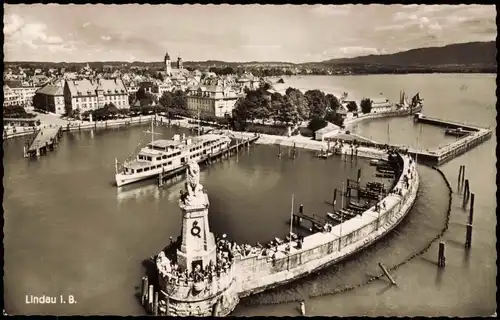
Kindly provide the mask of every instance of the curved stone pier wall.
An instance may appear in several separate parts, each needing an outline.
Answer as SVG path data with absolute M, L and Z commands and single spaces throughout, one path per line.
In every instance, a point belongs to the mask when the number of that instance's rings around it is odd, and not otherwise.
M 419 185 L 419 179 L 415 164 L 409 156 L 398 155 L 403 164 L 403 171 L 393 188 L 401 190 L 401 195 L 390 193 L 384 200 L 386 207 L 379 212 L 373 207 L 358 216 L 332 228 L 331 232 L 318 233 L 305 237 L 302 248 L 297 250 L 293 241 L 291 254 L 284 253 L 288 244 L 284 244 L 278 247 L 278 251 L 283 252 L 282 257 L 274 259 L 256 254 L 245 257 L 235 256 L 235 274 L 237 274 L 237 287 L 240 297 L 246 296 L 272 288 L 304 276 L 328 265 L 335 263 L 368 246 L 382 237 L 396 226 L 407 214 L 415 201 Z M 364 151 L 383 157 L 383 153 L 373 149 Z M 407 175 L 408 185 L 404 182 Z

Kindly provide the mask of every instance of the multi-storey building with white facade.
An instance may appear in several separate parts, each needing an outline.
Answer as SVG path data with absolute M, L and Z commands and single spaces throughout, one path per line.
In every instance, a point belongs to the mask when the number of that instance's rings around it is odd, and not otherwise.
M 90 80 L 86 79 L 82 80 L 67 80 L 64 86 L 64 98 L 66 110 L 78 111 L 83 112 L 104 107 L 105 104 L 113 103 L 118 108 L 122 109 L 129 108 L 128 93 L 123 81 L 115 78 L 116 79 L 108 79 Z
M 36 86 L 31 83 L 18 80 L 8 80 L 4 82 L 17 96 L 18 94 L 20 104 L 24 106 L 31 105 L 32 101 L 36 91 L 41 88 L 40 86 Z
M 231 115 L 232 111 L 234 108 L 235 104 L 239 97 L 223 80 L 217 80 L 213 83 L 208 85 L 202 85 L 194 87 L 190 89 L 187 98 L 187 105 L 188 109 L 192 114 L 196 114 L 199 112 L 200 116 L 213 116 L 221 118 L 225 116 L 226 114 Z
M 4 84 L 3 86 L 4 98 L 3 105 L 5 106 L 22 105 L 22 103 L 21 99 L 18 94 L 13 91 L 9 86 Z

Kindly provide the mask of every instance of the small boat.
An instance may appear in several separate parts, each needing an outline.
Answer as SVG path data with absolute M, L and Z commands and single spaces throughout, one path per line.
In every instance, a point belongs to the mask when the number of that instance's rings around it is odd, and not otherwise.
M 323 152 L 323 151 L 317 154 L 318 159 L 319 158 L 326 159 L 331 156 L 334 155 L 334 152 L 329 151 Z
M 353 212 L 352 210 L 346 209 L 342 209 L 338 211 L 344 215 L 344 216 L 353 217 L 357 216 L 357 213 Z
M 385 178 L 394 178 L 394 174 L 384 173 L 376 173 L 376 177 Z
M 375 166 L 379 164 L 381 161 L 382 160 L 374 159 L 372 160 L 370 160 L 370 164 L 371 166 Z
M 350 202 L 348 206 L 349 208 L 353 208 L 355 210 L 360 210 L 364 211 L 369 208 L 369 204 L 367 202 L 364 204 L 356 203 L 354 202 Z
M 381 173 L 392 174 L 394 173 L 394 171 L 385 169 L 382 169 L 377 167 L 377 172 Z
M 362 212 L 366 211 L 366 208 L 362 208 L 350 205 L 346 208 L 345 209 L 353 213 L 358 214 L 362 213 Z
M 367 187 L 384 187 L 384 184 L 379 182 L 367 182 Z
M 342 221 L 340 217 L 334 213 L 327 212 L 326 214 L 328 218 L 329 218 L 339 223 Z
M 448 135 L 459 137 L 461 137 L 465 136 L 469 134 L 471 134 L 471 132 L 467 130 L 462 129 L 464 128 L 458 127 L 460 128 L 452 129 L 446 129 L 445 134 Z

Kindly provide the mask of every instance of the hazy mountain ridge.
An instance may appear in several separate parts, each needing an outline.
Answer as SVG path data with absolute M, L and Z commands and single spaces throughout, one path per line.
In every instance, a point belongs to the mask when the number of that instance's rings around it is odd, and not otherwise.
M 329 65 L 361 63 L 366 64 L 377 64 L 389 66 L 418 65 L 426 66 L 447 65 L 472 65 L 476 64 L 491 65 L 496 64 L 496 44 L 494 40 L 490 42 L 474 42 L 454 44 L 441 47 L 434 47 L 420 48 L 391 54 L 363 56 L 352 58 L 331 59 L 320 63 Z
M 213 67 L 290 67 L 325 68 L 346 65 L 366 65 L 395 66 L 403 67 L 406 66 L 423 66 L 427 67 L 453 65 L 462 66 L 470 66 L 474 65 L 487 66 L 496 66 L 496 44 L 494 40 L 489 42 L 473 42 L 453 44 L 441 47 L 432 47 L 420 48 L 391 54 L 362 56 L 351 58 L 340 58 L 317 62 L 294 63 L 288 62 L 261 62 L 257 61 L 245 62 L 229 62 L 217 60 L 199 61 L 184 61 L 186 67 L 206 68 Z M 115 67 L 126 65 L 129 67 L 152 68 L 163 68 L 163 61 L 151 62 L 133 61 L 135 62 L 119 61 L 70 62 L 48 62 L 14 61 L 10 62 L 6 61 L 5 66 L 26 64 L 38 67 L 47 67 L 56 68 L 71 65 L 84 67 L 88 62 L 90 67 L 95 68 L 108 66 Z

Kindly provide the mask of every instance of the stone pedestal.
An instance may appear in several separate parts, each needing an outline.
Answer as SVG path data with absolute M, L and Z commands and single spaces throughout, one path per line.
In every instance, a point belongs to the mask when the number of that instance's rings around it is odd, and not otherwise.
M 208 220 L 208 210 L 209 204 L 208 197 L 205 193 L 201 192 L 187 204 L 180 202 L 180 207 L 183 213 L 182 230 L 182 240 L 180 248 L 177 252 L 177 258 L 179 267 L 190 272 L 199 264 L 204 270 L 212 260 L 213 265 L 216 260 L 216 247 L 214 235 L 210 231 Z

